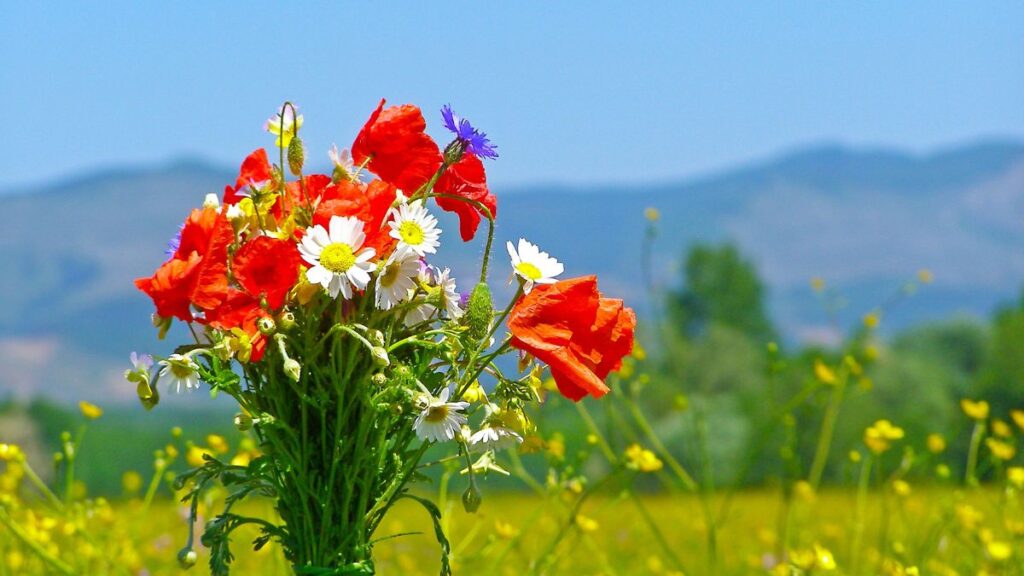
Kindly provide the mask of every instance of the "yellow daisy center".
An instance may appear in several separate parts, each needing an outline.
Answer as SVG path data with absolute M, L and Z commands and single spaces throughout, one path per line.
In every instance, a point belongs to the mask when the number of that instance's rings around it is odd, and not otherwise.
M 399 228 L 399 234 L 404 242 L 409 245 L 414 246 L 421 244 L 424 240 L 425 237 L 424 232 L 420 225 L 413 221 L 404 221 Z
M 445 421 L 449 414 L 449 408 L 446 403 L 429 407 L 424 418 L 425 421 L 434 424 L 440 423 Z
M 392 265 L 385 267 L 380 276 L 380 284 L 385 287 L 390 287 L 398 280 L 401 266 L 397 264 L 392 264 Z
M 171 374 L 176 378 L 183 379 L 187 378 L 192 375 L 193 371 L 191 367 L 183 362 L 179 361 L 172 361 L 169 365 Z
M 345 243 L 336 242 L 324 247 L 320 255 L 320 264 L 326 269 L 337 274 L 342 274 L 348 271 L 355 263 L 355 257 L 351 246 Z
M 537 280 L 542 278 L 542 274 L 538 267 L 531 263 L 527 262 L 520 262 L 516 267 L 516 271 L 521 275 L 530 280 Z

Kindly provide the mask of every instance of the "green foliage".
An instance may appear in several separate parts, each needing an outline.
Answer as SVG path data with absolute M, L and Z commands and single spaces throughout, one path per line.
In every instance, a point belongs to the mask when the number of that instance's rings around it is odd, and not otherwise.
M 725 244 L 718 246 L 699 244 L 689 250 L 684 267 L 685 279 L 683 288 L 669 295 L 668 311 L 671 322 L 690 338 L 705 334 L 714 323 L 735 329 L 756 341 L 766 342 L 774 338 L 775 331 L 764 309 L 764 287 L 753 265 L 741 255 L 734 244 Z

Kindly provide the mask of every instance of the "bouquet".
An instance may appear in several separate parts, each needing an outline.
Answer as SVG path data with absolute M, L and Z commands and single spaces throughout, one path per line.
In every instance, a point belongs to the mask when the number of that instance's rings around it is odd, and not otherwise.
M 487 186 L 484 161 L 497 158 L 496 148 L 484 134 L 445 105 L 440 114 L 453 140 L 442 150 L 428 134 L 421 110 L 411 105 L 385 107 L 383 99 L 352 143 L 351 152 L 331 150 L 332 174 L 304 174 L 305 148 L 299 134 L 304 119 L 289 102 L 265 126 L 276 138 L 278 163 L 272 164 L 263 148 L 244 159 L 237 180 L 190 212 L 168 248 L 166 261 L 150 276 L 135 283 L 155 303 L 154 323 L 163 338 L 174 319 L 186 324 L 194 338 L 163 359 L 134 354 L 128 376 L 147 410 L 159 403 L 159 385 L 178 391 L 208 386 L 212 394 L 228 394 L 239 406 L 234 425 L 254 435 L 260 454 L 245 465 L 227 463 L 207 454 L 203 465 L 178 477 L 174 485 L 192 506 L 188 545 L 178 554 L 183 565 L 196 563 L 193 534 L 199 494 L 215 482 L 228 489 L 222 510 L 202 529 L 201 542 L 209 548 L 212 573 L 227 574 L 231 562 L 230 533 L 241 525 L 255 524 L 260 532 L 255 548 L 277 541 L 297 574 L 373 574 L 373 537 L 390 508 L 401 499 L 414 499 L 431 514 L 442 555 L 442 574 L 451 573 L 438 508 L 411 488 L 426 477 L 420 472 L 427 451 L 465 460 L 469 481 L 462 504 L 474 512 L 482 500 L 474 475 L 494 467 L 500 450 L 515 448 L 533 431 L 528 408 L 542 400 L 540 371 L 546 366 L 562 394 L 573 400 L 606 394 L 605 379 L 632 349 L 636 315 L 620 301 L 601 296 L 594 276 L 559 280 L 564 265 L 523 238 L 506 246 L 518 288 L 508 305 L 496 311 L 487 282 L 498 202 Z M 432 206 L 457 214 L 461 240 L 471 241 L 486 221 L 486 236 L 478 279 L 467 293 L 459 291 L 450 270 L 430 264 L 443 238 L 438 221 L 430 212 Z M 279 521 L 237 514 L 235 506 L 251 495 L 274 500 Z M 497 359 L 518 352 L 517 374 Z M 495 338 L 503 322 L 509 334 Z

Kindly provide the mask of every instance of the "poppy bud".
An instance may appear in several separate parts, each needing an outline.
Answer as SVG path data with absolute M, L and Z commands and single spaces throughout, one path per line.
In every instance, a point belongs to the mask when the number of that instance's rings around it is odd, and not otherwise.
M 486 283 L 480 281 L 473 290 L 468 301 L 464 321 L 468 328 L 467 335 L 475 342 L 481 342 L 488 335 L 493 314 L 493 307 L 490 289 Z
M 198 557 L 196 552 L 189 546 L 187 546 L 180 550 L 177 557 L 178 562 L 181 568 L 188 569 L 192 567 L 197 563 Z
M 291 312 L 283 312 L 278 319 L 278 324 L 283 330 L 288 330 L 295 326 L 296 322 L 295 319 L 295 315 Z
M 304 162 L 304 147 L 300 138 L 296 135 L 291 140 L 288 146 L 287 157 L 289 168 L 293 175 L 297 176 L 301 175 Z
M 459 162 L 462 158 L 464 154 L 466 146 L 465 142 L 461 139 L 456 139 L 447 146 L 444 151 L 444 161 L 445 165 L 450 166 Z
M 476 513 L 482 503 L 482 496 L 475 484 L 475 482 L 471 482 L 469 486 L 462 496 L 462 501 L 464 508 L 467 513 Z

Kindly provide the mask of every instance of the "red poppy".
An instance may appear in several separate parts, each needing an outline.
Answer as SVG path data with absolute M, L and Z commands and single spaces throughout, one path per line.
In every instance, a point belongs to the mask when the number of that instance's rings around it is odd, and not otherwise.
M 431 178 L 441 164 L 442 156 L 435 142 L 425 133 L 426 123 L 419 108 L 412 105 L 393 106 L 383 109 L 385 102 L 383 98 L 352 144 L 352 153 L 355 163 L 360 164 L 368 160 L 367 167 L 384 181 L 401 189 L 410 195 Z
M 266 151 L 262 148 L 256 150 L 246 157 L 241 166 L 239 175 L 234 186 L 225 186 L 223 204 L 234 205 L 244 197 L 238 194 L 251 184 L 258 184 L 272 179 L 273 173 Z
M 491 218 L 496 218 L 496 200 L 487 187 L 484 166 L 479 157 L 466 153 L 460 161 L 449 167 L 439 179 L 434 188 L 435 192 L 460 197 L 480 203 L 488 209 Z M 468 241 L 473 238 L 481 220 L 481 216 L 485 211 L 473 203 L 453 198 L 443 198 L 439 197 L 435 200 L 442 209 L 458 214 L 460 221 L 460 233 L 463 240 Z
M 508 318 L 508 326 L 512 336 L 511 345 L 532 355 L 549 366 L 553 377 L 561 393 L 569 399 L 577 401 L 587 395 L 601 397 L 610 390 L 603 382 L 610 372 L 619 369 L 623 358 L 632 351 L 636 319 L 633 310 L 624 306 L 621 300 L 602 297 L 597 288 L 596 277 L 588 276 L 536 287 L 513 306 Z
M 237 328 L 245 332 L 249 337 L 251 347 L 250 361 L 256 362 L 262 358 L 266 347 L 266 337 L 259 331 L 257 323 L 260 318 L 271 316 L 261 308 L 257 299 L 248 293 L 231 288 L 222 303 L 214 309 L 207 311 L 202 322 L 214 328 L 227 331 Z
M 232 270 L 237 281 L 249 294 L 257 298 L 265 296 L 268 306 L 274 310 L 279 309 L 284 303 L 286 296 L 298 279 L 298 271 L 300 264 L 300 257 L 293 242 L 264 236 L 258 236 L 247 242 L 236 252 Z
M 339 182 L 331 191 L 324 193 L 323 200 L 317 208 L 312 222 L 327 228 L 332 216 L 355 216 L 364 222 L 365 246 L 375 249 L 378 260 L 385 258 L 393 248 L 396 241 L 389 236 L 390 229 L 384 225 L 384 221 L 391 206 L 396 197 L 396 188 L 380 180 L 374 180 L 368 184 L 364 184 L 348 181 Z
M 164 317 L 176 317 L 185 321 L 193 320 L 190 304 L 202 309 L 210 309 L 220 304 L 226 296 L 228 288 L 227 269 L 227 248 L 234 240 L 234 231 L 225 215 L 212 208 L 193 210 L 183 226 L 179 245 L 170 259 L 159 267 L 152 277 L 136 279 L 135 285 L 152 298 L 157 308 L 157 315 Z

